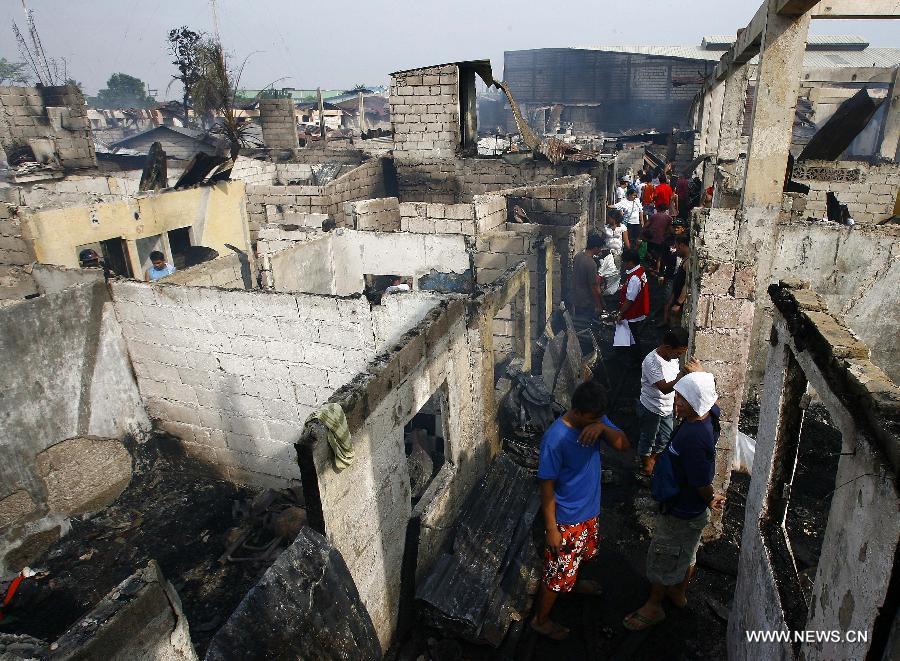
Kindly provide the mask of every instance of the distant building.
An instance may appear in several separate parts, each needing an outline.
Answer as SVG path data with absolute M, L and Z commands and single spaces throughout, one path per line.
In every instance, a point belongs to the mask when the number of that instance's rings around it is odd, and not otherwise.
M 572 125 L 577 133 L 617 132 L 652 129 L 667 132 L 676 127 L 687 127 L 692 103 L 703 83 L 734 39 L 726 36 L 706 36 L 699 46 L 607 46 L 506 51 L 504 62 L 504 76 L 524 114 L 538 130 L 552 131 Z M 863 38 L 851 36 L 810 36 L 804 61 L 804 70 L 815 70 L 848 67 L 895 67 L 900 65 L 900 48 L 872 48 Z M 515 128 L 508 107 L 499 117 L 484 118 L 482 125 L 505 125 L 508 131 Z
M 334 129 L 338 129 L 342 127 L 343 123 L 343 119 L 346 113 L 344 109 L 331 103 L 325 102 L 323 106 L 324 122 L 325 126 Z M 303 125 L 319 125 L 319 112 L 317 103 L 301 104 L 296 107 L 296 113 L 298 122 Z
M 287 87 L 279 90 L 261 89 L 240 89 L 237 96 L 252 99 L 260 95 L 276 93 L 281 97 L 290 98 L 296 103 L 307 103 L 312 101 L 316 101 L 318 97 L 316 89 L 298 89 Z M 345 95 L 346 90 L 325 90 L 321 90 L 323 98 L 327 100 Z

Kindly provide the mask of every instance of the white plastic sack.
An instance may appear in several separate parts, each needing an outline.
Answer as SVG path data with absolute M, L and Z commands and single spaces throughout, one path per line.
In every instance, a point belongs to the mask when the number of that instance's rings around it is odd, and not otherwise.
M 742 432 L 738 431 L 735 452 L 733 462 L 733 469 L 747 474 L 751 474 L 755 452 L 756 439 Z
M 635 340 L 630 328 L 630 324 L 626 321 L 621 321 L 616 323 L 613 345 L 614 347 L 627 346 L 631 346 L 635 344 Z

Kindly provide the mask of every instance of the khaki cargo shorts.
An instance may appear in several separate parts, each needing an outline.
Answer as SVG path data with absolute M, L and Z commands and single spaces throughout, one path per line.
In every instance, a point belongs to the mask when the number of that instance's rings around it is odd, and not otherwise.
M 710 514 L 708 509 L 693 519 L 683 519 L 667 514 L 658 514 L 653 532 L 647 559 L 647 577 L 650 582 L 669 586 L 681 584 L 689 567 L 695 563 L 702 531 L 709 522 Z

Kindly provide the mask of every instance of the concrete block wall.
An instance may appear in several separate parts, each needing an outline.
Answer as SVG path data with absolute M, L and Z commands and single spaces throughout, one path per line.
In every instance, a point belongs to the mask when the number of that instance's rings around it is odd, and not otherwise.
M 717 492 L 725 492 L 729 484 L 741 405 L 743 401 L 746 383 L 745 375 L 750 359 L 750 344 L 747 340 L 751 335 L 755 313 L 757 266 L 737 261 L 739 222 L 734 209 L 695 210 L 695 222 L 701 229 L 692 239 L 689 278 L 691 290 L 683 323 L 687 326 L 691 337 L 691 347 L 688 353 L 702 362 L 704 369 L 715 376 L 721 412 L 721 436 L 716 448 L 716 470 L 713 485 Z M 721 515 L 714 512 L 712 535 L 721 529 Z
M 364 275 L 385 275 L 396 274 L 411 278 L 417 287 L 421 277 L 439 274 L 451 279 L 471 279 L 471 257 L 466 237 L 461 235 L 360 231 L 344 229 L 334 233 L 311 233 L 271 257 L 272 273 L 276 290 L 343 295 L 360 294 L 365 284 Z
M 383 297 L 380 304 L 372 307 L 373 321 L 373 326 L 375 334 L 376 351 L 391 350 L 402 343 L 403 335 L 421 321 L 441 300 L 441 295 L 432 292 L 422 291 L 405 292 L 401 295 L 392 295 Z
M 562 300 L 563 260 L 559 257 L 570 253 L 570 242 L 577 240 L 572 237 L 572 228 L 563 228 L 530 224 L 507 223 L 503 228 L 476 238 L 474 259 L 477 283 L 483 286 L 497 281 L 506 270 L 524 261 L 529 275 L 531 290 L 529 296 L 530 305 L 531 335 L 538 338 L 543 331 L 546 319 L 542 317 L 540 306 L 541 296 L 540 283 L 545 265 L 539 262 L 537 244 L 543 241 L 544 237 L 551 237 L 553 255 L 551 255 L 552 271 L 547 276 L 550 281 L 551 297 L 554 306 L 558 306 Z M 498 311 L 494 325 L 494 337 L 496 345 L 508 344 L 515 312 L 510 307 Z M 585 242 L 579 244 L 583 248 Z
M 90 168 L 97 167 L 97 154 L 94 148 L 94 138 L 83 95 L 79 89 L 73 85 L 66 85 L 59 87 L 45 87 L 41 89 L 50 123 L 56 133 L 56 148 L 59 153 L 59 160 L 66 169 Z
M 280 292 L 299 292 L 328 295 L 347 295 L 361 292 L 364 284 L 361 272 L 340 277 L 335 267 L 334 244 L 334 233 L 317 232 L 308 234 L 306 238 L 290 247 L 271 256 L 271 273 L 274 290 Z
M 67 169 L 75 169 L 96 167 L 97 163 L 92 133 L 83 96 L 76 86 L 44 87 L 39 88 L 25 87 L 0 86 L 0 147 L 6 150 L 15 145 L 27 145 L 29 139 L 52 138 L 61 165 Z
M 291 247 L 297 242 L 308 239 L 315 230 L 321 228 L 321 224 L 329 216 L 322 214 L 286 214 L 285 219 L 285 224 L 279 224 L 273 223 L 262 226 L 258 233 L 256 247 L 257 257 L 261 260 L 266 256 L 271 257 L 275 254 Z
M 192 286 L 220 287 L 227 289 L 245 289 L 244 277 L 242 271 L 242 267 L 239 255 L 231 253 L 192 267 L 178 271 L 172 275 L 162 279 L 165 283 Z M 250 276 L 251 286 L 255 286 L 255 279 L 251 271 Z
M 256 242 L 261 226 L 284 219 L 286 214 L 305 214 L 316 213 L 327 214 L 334 218 L 339 226 L 350 227 L 352 220 L 345 212 L 344 203 L 384 196 L 384 178 L 381 159 L 375 159 L 361 165 L 323 186 L 287 185 L 247 185 L 247 208 L 251 240 Z
M 850 328 L 871 347 L 873 361 L 895 381 L 900 381 L 900 317 L 892 311 L 900 307 L 900 290 L 897 286 L 900 269 L 897 247 L 900 243 L 900 229 L 895 225 L 858 225 L 852 228 L 836 224 L 782 218 L 776 225 L 777 234 L 772 271 L 765 284 L 789 278 L 807 281 L 818 294 L 823 297 L 830 309 L 841 315 Z M 769 297 L 763 297 L 757 301 L 756 313 L 759 317 L 751 355 L 751 384 L 755 387 L 761 382 L 768 331 L 773 316 Z
M 277 165 L 271 162 L 243 156 L 239 156 L 232 169 L 231 175 L 231 179 L 239 179 L 244 181 L 248 186 L 253 185 L 266 185 L 271 184 L 276 180 Z
M 0 301 L 21 299 L 25 296 L 37 292 L 36 284 L 25 267 L 34 261 L 34 255 L 30 243 L 23 238 L 23 232 L 22 223 L 16 208 L 0 202 Z
M 266 185 L 247 185 L 247 209 L 251 241 L 256 242 L 261 227 L 271 223 L 281 222 L 287 215 L 300 214 L 329 214 L 330 200 L 325 191 L 324 187 L 295 185 L 291 186 L 270 184 Z
M 24 240 L 21 221 L 13 208 L 5 204 L 0 204 L 0 270 L 12 266 L 20 266 L 34 262 L 33 253 L 28 243 Z
M 419 202 L 400 202 L 401 230 L 428 233 L 460 233 L 468 235 L 487 233 L 500 228 L 507 222 L 508 215 L 515 204 L 525 209 L 534 224 L 570 226 L 592 219 L 594 211 L 591 207 L 593 182 L 587 175 L 549 181 L 546 185 L 526 186 L 498 190 L 490 194 L 474 195 L 469 203 Z
M 584 248 L 595 212 L 594 205 L 595 180 L 587 174 L 554 179 L 543 185 L 532 185 L 498 191 L 490 196 L 502 199 L 510 212 L 517 205 L 525 209 L 532 222 L 519 224 L 507 222 L 497 231 L 486 235 L 487 241 L 477 241 L 475 261 L 479 282 L 492 282 L 506 269 L 525 258 L 530 273 L 532 290 L 530 296 L 531 305 L 532 333 L 536 338 L 542 332 L 544 320 L 537 307 L 541 299 L 540 284 L 546 265 L 537 263 L 535 245 L 546 237 L 550 237 L 553 243 L 552 266 L 549 298 L 554 308 L 567 299 L 571 276 L 571 270 L 575 255 Z M 513 317 L 508 315 L 498 321 L 497 333 L 501 334 Z M 502 252 L 505 245 L 509 245 L 509 252 Z
M 323 145 L 317 142 L 297 149 L 292 156 L 291 162 L 286 165 L 294 163 L 314 165 L 323 163 L 351 165 L 360 165 L 370 157 L 363 150 L 353 147 L 347 146 L 345 142 L 328 142 Z
M 281 149 L 297 149 L 299 144 L 295 111 L 293 99 L 288 98 L 280 98 L 276 99 L 259 99 L 259 118 L 262 129 L 264 143 L 268 148 Z
M 54 209 L 124 200 L 138 194 L 139 178 L 120 176 L 94 176 L 70 175 L 61 180 L 45 182 L 39 184 L 19 186 L 15 189 L 21 205 L 36 209 Z
M 444 388 L 447 395 L 447 461 L 432 484 L 444 487 L 427 491 L 417 509 L 423 523 L 422 538 L 433 530 L 446 530 L 457 515 L 467 491 L 483 473 L 492 455 L 483 422 L 485 404 L 481 396 L 483 360 L 479 329 L 468 330 L 464 301 L 457 300 L 440 304 L 426 316 L 395 350 L 331 399 L 346 411 L 356 455 L 350 467 L 339 472 L 334 469 L 327 443 L 317 440 L 314 431 L 307 427 L 300 457 L 309 456 L 311 477 L 318 483 L 316 498 L 321 504 L 322 525 L 329 541 L 341 551 L 375 627 L 384 650 L 388 648 L 396 626 L 401 597 L 401 578 L 405 555 L 416 565 L 430 562 L 433 557 L 417 557 L 417 549 L 406 549 L 407 527 L 412 513 L 402 429 L 437 390 Z M 417 548 L 438 548 L 437 544 L 421 545 Z M 432 513 L 430 505 L 436 502 L 440 508 Z
M 452 159 L 460 146 L 460 113 L 458 83 L 459 77 L 457 65 L 447 65 L 418 69 L 394 74 L 391 81 L 389 102 L 392 128 L 394 135 L 394 157 L 397 162 L 422 162 Z
M 646 150 L 646 145 L 638 145 L 625 148 L 616 153 L 616 160 L 617 174 L 625 177 L 630 170 L 633 174 L 643 167 Z
M 554 179 L 543 185 L 531 185 L 498 191 L 497 194 L 506 197 L 510 211 L 513 206 L 520 206 L 527 214 L 531 223 L 570 226 L 582 220 L 591 220 L 595 212 L 591 207 L 591 203 L 594 186 L 592 179 L 586 175 Z
M 35 262 L 30 267 L 30 274 L 36 284 L 38 293 L 43 295 L 60 292 L 73 286 L 88 283 L 105 281 L 102 269 L 94 268 L 85 269 L 79 268 L 68 268 L 42 264 Z
M 179 228 L 190 227 L 192 243 L 209 247 L 224 255 L 230 252 L 229 244 L 246 251 L 250 248 L 247 226 L 245 184 L 241 181 L 223 181 L 213 185 L 144 194 L 118 201 L 59 209 L 31 210 L 22 218 L 25 227 L 23 234 L 33 247 L 38 262 L 77 268 L 79 246 L 116 238 L 122 238 L 127 243 L 127 254 L 132 273 L 142 274 L 146 266 L 140 262 L 137 241 Z
M 595 180 L 589 174 L 553 179 L 544 184 L 499 190 L 493 194 L 475 195 L 471 204 L 451 204 L 432 202 L 400 202 L 401 231 L 431 234 L 459 234 L 476 238 L 474 245 L 474 262 L 477 284 L 492 283 L 508 268 L 525 259 L 531 276 L 530 313 L 535 337 L 542 332 L 544 320 L 537 307 L 542 298 L 537 289 L 541 281 L 534 243 L 546 236 L 551 237 L 554 247 L 550 299 L 557 307 L 566 295 L 574 256 L 584 247 L 593 215 Z M 506 222 L 508 211 L 515 203 L 526 208 L 534 223 L 519 224 Z M 502 310 L 496 321 L 496 342 L 510 330 L 514 315 L 514 310 Z
M 762 658 L 846 659 L 891 657 L 889 641 L 875 639 L 876 622 L 890 605 L 889 586 L 896 569 L 894 560 L 900 531 L 896 485 L 897 410 L 900 388 L 866 357 L 868 350 L 813 290 L 779 287 L 775 296 L 791 306 L 787 316 L 776 309 L 767 357 L 752 478 L 748 491 L 735 596 L 728 627 L 728 658 L 741 661 Z M 748 642 L 747 631 L 792 631 L 799 615 L 783 611 L 782 590 L 787 588 L 787 576 L 777 571 L 765 531 L 778 525 L 767 511 L 769 503 L 781 501 L 783 474 L 792 475 L 796 452 L 790 444 L 793 434 L 790 419 L 796 417 L 808 385 L 817 393 L 842 437 L 841 451 L 833 489 L 804 628 L 808 631 L 859 632 L 863 635 L 805 641 L 793 647 L 788 641 Z
M 475 236 L 477 227 L 476 222 L 476 209 L 473 203 L 450 204 L 442 203 L 404 202 L 399 205 L 401 231 L 408 232 L 430 234 L 461 234 L 465 236 Z
M 695 157 L 695 138 L 696 134 L 690 131 L 675 133 L 673 168 L 675 173 L 684 172 L 691 162 Z
M 468 158 L 445 162 L 417 164 L 397 163 L 399 185 L 401 201 L 463 202 L 471 201 L 473 196 L 522 186 L 544 184 L 556 178 L 588 173 L 595 181 L 598 199 L 605 194 L 607 170 L 612 166 L 606 163 L 565 163 L 555 166 L 546 161 L 535 161 L 518 165 L 507 164 L 500 159 L 476 158 Z
M 21 543 L 26 537 L 21 526 L 47 515 L 50 507 L 47 490 L 36 464 L 36 457 L 49 448 L 69 439 L 87 436 L 118 439 L 132 433 L 139 439 L 149 424 L 129 363 L 125 342 L 105 286 L 101 281 L 72 286 L 65 290 L 0 307 L 0 346 L 5 368 L 0 374 L 3 397 L 0 401 L 0 509 L 0 548 Z
M 339 226 L 350 227 L 350 219 L 344 213 L 344 203 L 354 201 L 383 197 L 385 193 L 384 173 L 382 159 L 371 159 L 325 185 L 325 190 L 330 199 L 329 213 L 333 216 Z
M 288 185 L 292 182 L 310 183 L 313 173 L 313 165 L 308 163 L 285 162 L 287 163 L 277 163 L 274 165 L 275 169 L 275 182 L 282 185 Z
M 325 163 L 348 165 L 359 165 L 369 157 L 363 150 L 349 146 L 345 140 L 323 144 L 314 142 L 302 147 L 288 148 L 248 148 L 242 150 L 242 156 L 251 159 L 260 159 L 278 164 L 304 164 L 313 165 Z
M 428 276 L 443 275 L 450 279 L 456 276 L 470 276 L 467 280 L 471 282 L 471 263 L 470 244 L 467 237 L 459 234 L 441 234 L 362 232 L 345 231 L 343 235 L 336 237 L 336 258 L 340 257 L 348 266 L 358 258 L 359 273 L 378 275 L 398 274 L 411 279 L 415 286 L 422 286 L 421 279 Z M 461 292 L 469 289 L 453 289 Z
M 500 195 L 477 195 L 473 197 L 476 232 L 479 234 L 484 234 L 498 229 L 506 223 L 508 214 L 506 198 Z
M 396 158 L 400 201 L 418 201 L 451 203 L 472 201 L 473 196 L 531 184 L 543 184 L 554 178 L 583 173 L 592 175 L 605 188 L 606 175 L 604 169 L 609 166 L 587 163 L 565 163 L 555 166 L 548 161 L 537 160 L 517 165 L 506 163 L 502 159 L 484 158 L 472 158 L 456 159 L 437 162 L 406 162 Z
M 825 214 L 827 192 L 833 192 L 841 204 L 847 204 L 851 217 L 859 224 L 875 224 L 892 216 L 900 189 L 900 164 L 890 163 L 875 165 L 854 161 L 802 161 L 795 165 L 793 179 L 810 187 L 805 210 L 808 217 L 819 219 Z
M 345 216 L 350 217 L 351 221 L 349 226 L 357 230 L 386 231 L 401 231 L 401 219 L 398 199 L 394 197 L 389 197 L 345 203 Z
M 115 310 L 123 329 L 141 395 L 156 426 L 180 438 L 186 451 L 221 471 L 231 480 L 255 483 L 279 483 L 299 476 L 293 445 L 307 416 L 366 365 L 375 354 L 371 314 L 366 299 L 234 290 L 119 281 L 111 284 Z

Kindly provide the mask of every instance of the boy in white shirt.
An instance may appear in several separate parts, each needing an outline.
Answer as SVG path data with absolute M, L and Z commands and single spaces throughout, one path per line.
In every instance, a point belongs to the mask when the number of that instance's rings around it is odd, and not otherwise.
M 684 369 L 679 369 L 679 359 L 687 352 L 688 334 L 684 328 L 674 328 L 665 334 L 660 345 L 645 357 L 641 366 L 641 392 L 636 407 L 640 433 L 638 447 L 638 453 L 641 459 L 640 475 L 649 477 L 653 470 L 657 455 L 663 451 L 668 443 L 673 429 L 674 385 L 686 374 L 701 369 L 700 364 L 695 360 L 688 361 Z
M 636 247 L 641 228 L 644 223 L 644 215 L 643 206 L 637 197 L 637 191 L 633 188 L 629 188 L 626 194 L 626 198 L 613 206 L 622 212 L 625 225 L 628 230 L 630 246 Z

